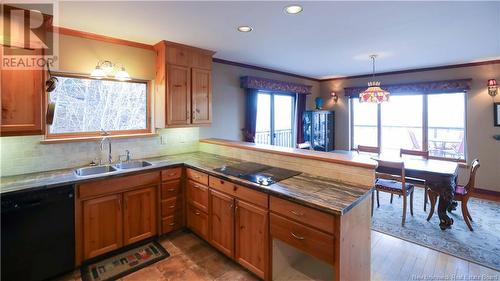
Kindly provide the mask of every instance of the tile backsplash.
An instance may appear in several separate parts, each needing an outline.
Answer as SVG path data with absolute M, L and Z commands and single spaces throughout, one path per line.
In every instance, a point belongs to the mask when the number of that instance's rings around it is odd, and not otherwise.
M 20 137 L 0 137 L 0 153 L 1 157 L 0 166 L 0 176 L 6 176 L 82 166 L 89 164 L 93 160 L 100 156 L 99 145 L 99 141 L 62 143 L 52 144 L 40 144 L 41 136 L 24 136 Z M 160 156 L 197 151 L 199 138 L 199 128 L 177 128 L 175 129 L 161 129 L 157 130 L 158 135 L 153 137 L 124 139 L 112 139 L 112 151 L 113 161 L 117 161 L 120 154 L 124 154 L 126 148 L 130 151 L 132 159 Z M 107 146 L 101 156 L 103 161 L 107 160 Z

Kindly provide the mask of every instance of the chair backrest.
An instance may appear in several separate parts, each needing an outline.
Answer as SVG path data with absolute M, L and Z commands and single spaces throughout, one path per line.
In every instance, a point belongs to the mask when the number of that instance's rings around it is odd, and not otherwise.
M 369 146 L 358 145 L 357 149 L 356 149 L 358 153 L 360 152 L 364 152 L 371 153 L 380 154 L 380 149 L 379 147 L 375 147 Z
M 397 162 L 381 160 L 373 158 L 374 160 L 378 162 L 378 166 L 377 170 L 381 170 L 383 172 L 376 172 L 376 178 L 386 179 L 400 181 L 402 184 L 402 188 L 403 194 L 406 194 L 406 187 L 405 172 L 404 161 Z
M 404 149 L 400 149 L 400 157 L 404 156 L 402 155 L 407 155 L 420 156 L 424 158 L 424 159 L 428 159 L 429 157 L 429 151 L 412 150 Z
M 412 142 L 413 146 L 413 149 L 420 150 L 420 144 L 419 144 L 414 132 L 410 130 L 408 130 L 408 133 Z
M 476 173 L 480 166 L 480 164 L 479 159 L 474 159 L 471 164 L 471 168 L 469 180 L 465 188 L 468 194 L 470 194 L 470 192 L 473 192 L 475 188 L 475 179 Z

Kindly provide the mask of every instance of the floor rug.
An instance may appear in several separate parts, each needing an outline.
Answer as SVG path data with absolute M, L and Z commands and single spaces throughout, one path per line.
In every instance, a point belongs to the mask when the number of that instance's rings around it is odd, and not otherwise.
M 423 189 L 416 187 L 414 198 L 414 216 L 410 216 L 408 203 L 408 211 L 405 226 L 401 227 L 402 209 L 402 197 L 394 196 L 393 204 L 390 204 L 390 194 L 380 192 L 380 208 L 375 204 L 371 229 L 390 235 L 436 250 L 500 271 L 500 203 L 481 199 L 471 198 L 468 203 L 469 210 L 473 219 L 472 226 L 475 230 L 470 232 L 463 219 L 459 202 L 457 210 L 447 214 L 455 220 L 451 228 L 443 231 L 439 227 L 439 219 L 437 213 L 437 206 L 432 218 L 428 223 L 426 219 L 431 205 L 427 205 L 427 213 L 423 209 Z
M 81 266 L 81 276 L 83 281 L 100 281 L 115 280 L 125 276 L 138 270 L 170 256 L 169 253 L 158 243 L 153 241 L 143 245 L 115 254 Z

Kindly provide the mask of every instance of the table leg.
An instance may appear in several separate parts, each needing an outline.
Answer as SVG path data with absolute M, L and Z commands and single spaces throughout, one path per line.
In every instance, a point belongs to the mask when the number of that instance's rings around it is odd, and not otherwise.
M 453 219 L 447 215 L 447 210 L 450 205 L 452 201 L 453 200 L 446 199 L 444 198 L 448 196 L 444 196 L 440 195 L 439 198 L 438 210 L 438 214 L 440 221 L 439 227 L 443 230 L 450 228 L 453 223 Z

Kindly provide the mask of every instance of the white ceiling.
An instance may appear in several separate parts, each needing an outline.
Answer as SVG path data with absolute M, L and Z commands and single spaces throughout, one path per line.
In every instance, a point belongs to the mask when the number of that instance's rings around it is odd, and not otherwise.
M 297 15 L 286 15 L 282 10 L 289 2 L 252 2 L 248 1 L 218 2 L 207 1 L 199 2 L 134 2 L 124 1 L 102 2 L 59 2 L 59 25 L 66 27 L 140 42 L 153 44 L 164 39 L 213 50 L 217 52 L 214 57 L 293 73 L 316 78 L 324 78 L 371 73 L 369 54 L 378 53 L 377 71 L 382 72 L 453 64 L 500 58 L 500 2 L 372 2 L 322 2 L 310 1 L 300 2 L 305 11 Z M 238 33 L 235 28 L 240 25 L 251 25 L 255 30 L 250 33 Z

